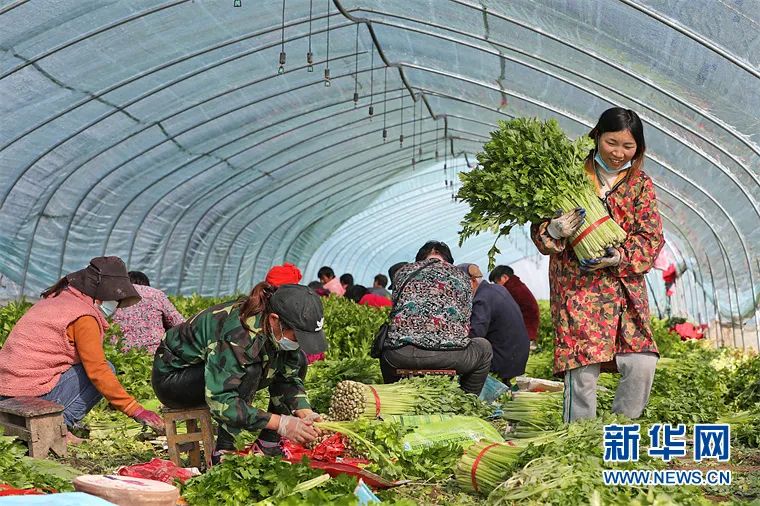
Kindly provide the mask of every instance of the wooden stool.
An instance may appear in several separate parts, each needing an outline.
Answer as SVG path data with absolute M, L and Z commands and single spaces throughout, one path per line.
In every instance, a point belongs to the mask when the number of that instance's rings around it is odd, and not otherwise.
M 162 412 L 165 425 L 170 460 L 177 466 L 181 466 L 180 455 L 184 451 L 181 447 L 187 443 L 192 443 L 191 448 L 188 452 L 190 459 L 191 466 L 201 468 L 200 444 L 203 444 L 204 459 L 207 470 L 211 467 L 211 459 L 215 444 L 210 412 L 207 406 L 200 406 L 195 408 L 177 409 L 164 408 Z M 177 434 L 177 422 L 186 422 L 187 434 Z
M 67 429 L 63 417 L 63 406 L 50 401 L 34 397 L 16 397 L 0 401 L 0 425 L 6 435 L 15 436 L 27 442 L 29 449 L 29 455 L 34 458 L 46 458 L 51 449 L 58 457 L 65 457 L 67 453 L 66 439 Z
M 410 377 L 431 375 L 438 376 L 445 376 L 454 377 L 457 375 L 456 370 L 446 369 L 438 369 L 428 370 L 422 369 L 418 370 L 412 369 L 396 369 L 396 375 L 402 378 L 406 378 Z

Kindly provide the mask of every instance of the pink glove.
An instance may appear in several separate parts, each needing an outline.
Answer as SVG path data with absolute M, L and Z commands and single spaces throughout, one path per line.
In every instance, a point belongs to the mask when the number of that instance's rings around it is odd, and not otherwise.
M 154 429 L 158 433 L 162 434 L 165 433 L 165 428 L 164 423 L 161 417 L 153 411 L 147 410 L 141 407 L 135 413 L 132 418 L 140 423 Z

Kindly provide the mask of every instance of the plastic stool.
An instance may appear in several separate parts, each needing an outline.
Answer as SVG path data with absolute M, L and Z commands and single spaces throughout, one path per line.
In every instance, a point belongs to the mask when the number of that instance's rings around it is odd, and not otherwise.
M 189 455 L 191 466 L 200 468 L 201 464 L 200 445 L 203 444 L 203 450 L 206 469 L 211 467 L 211 460 L 215 445 L 210 412 L 206 405 L 193 408 L 173 409 L 166 408 L 162 409 L 163 418 L 166 428 L 169 458 L 175 464 L 181 467 L 180 454 L 186 451 Z M 187 429 L 187 434 L 177 434 L 177 423 L 185 421 Z M 192 443 L 189 452 L 183 448 L 188 443 Z

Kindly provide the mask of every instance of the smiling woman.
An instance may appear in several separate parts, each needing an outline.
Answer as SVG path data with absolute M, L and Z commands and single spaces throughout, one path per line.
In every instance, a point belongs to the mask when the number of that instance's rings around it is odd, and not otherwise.
M 595 147 L 588 154 L 585 161 L 586 174 L 594 183 L 598 196 L 612 218 L 627 234 L 621 246 L 608 248 L 605 256 L 592 259 L 579 259 L 567 245 L 575 230 L 551 226 L 563 216 L 532 226 L 532 238 L 541 253 L 550 255 L 549 272 L 552 316 L 556 327 L 554 373 L 565 378 L 564 419 L 568 421 L 596 417 L 596 385 L 601 370 L 619 371 L 622 375 L 611 410 L 635 419 L 641 415 L 648 401 L 659 351 L 652 336 L 645 275 L 651 268 L 664 243 L 661 220 L 651 179 L 642 170 L 646 148 L 641 121 L 635 111 L 619 108 L 605 110 L 588 136 L 595 140 Z M 563 230 L 559 235 L 551 231 Z

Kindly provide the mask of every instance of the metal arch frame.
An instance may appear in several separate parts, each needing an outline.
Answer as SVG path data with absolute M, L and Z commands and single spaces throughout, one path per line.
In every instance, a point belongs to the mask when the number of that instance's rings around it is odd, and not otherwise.
M 751 270 L 751 265 L 750 268 Z
M 15 67 L 1 74 L 0 75 L 0 80 L 13 74 L 20 70 L 64 49 L 77 44 L 92 37 L 136 20 L 140 19 L 169 8 L 191 1 L 192 0 L 175 0 L 175 1 L 139 12 L 110 24 L 100 27 L 93 31 L 89 32 L 40 54 L 29 59 L 22 64 Z M 4 14 L 7 10 L 0 13 Z
M 480 49 L 482 49 L 481 47 Z
M 343 242 L 344 234 L 334 235 L 330 237 L 335 239 L 328 248 L 324 250 L 323 256 L 333 258 L 335 262 L 342 261 L 346 264 L 351 264 L 346 258 L 352 258 L 352 252 L 345 250 L 341 253 L 334 252 L 335 248 L 340 246 Z M 367 226 L 357 233 L 352 230 L 346 230 L 345 234 L 352 234 L 354 239 L 362 239 L 369 233 L 374 230 L 373 225 L 378 221 L 371 219 L 366 222 Z M 405 202 L 399 202 L 395 210 L 400 211 L 408 209 L 419 204 L 419 202 L 427 202 L 432 200 L 428 197 L 421 195 L 421 200 L 417 200 Z M 397 196 L 409 195 L 426 187 L 434 186 L 432 182 L 431 183 L 407 190 Z M 372 242 L 358 241 L 368 247 L 375 243 Z M 423 176 L 429 173 L 433 176 L 433 171 L 439 169 L 431 169 L 430 171 L 420 175 Z M 440 198 L 440 195 L 436 193 L 434 198 Z
M 257 103 L 276 97 L 288 92 L 289 91 L 283 91 L 238 106 L 232 109 L 201 122 L 195 124 L 181 131 L 169 136 L 163 140 L 145 149 L 139 153 L 125 160 L 108 170 L 107 174 L 102 179 L 109 176 L 117 171 L 123 166 L 130 163 L 144 154 L 168 142 L 174 142 L 175 138 L 185 134 L 190 131 L 201 126 L 214 121 L 228 114 L 239 111 Z M 213 149 L 196 155 L 193 159 L 188 161 L 173 169 L 168 175 L 194 163 L 195 162 L 211 155 L 218 150 L 241 139 L 259 132 L 262 129 L 259 129 L 234 139 Z M 69 221 L 69 227 L 64 238 L 64 244 L 59 259 L 59 263 L 62 270 L 68 237 L 68 232 L 76 214 L 76 212 L 86 199 L 89 192 L 93 190 L 97 183 L 97 181 L 91 185 L 90 190 L 86 191 L 75 207 L 75 211 Z M 123 213 L 133 201 L 143 193 L 143 190 L 136 192 L 132 199 L 128 202 L 127 206 L 123 206 L 120 213 L 110 226 L 104 244 L 104 252 L 110 242 L 113 231 L 120 220 Z M 214 167 L 222 163 L 228 163 L 229 159 L 247 150 L 255 148 L 259 143 L 237 152 L 218 161 L 207 169 Z M 123 140 L 110 146 L 84 161 L 76 170 L 77 170 L 110 149 L 115 145 L 120 144 Z M 317 83 L 309 83 L 298 88 L 306 88 Z M 167 176 L 165 175 L 158 179 L 157 182 Z M 151 209 L 160 202 L 156 202 Z M 136 234 L 137 230 L 134 231 L 133 238 Z M 183 185 L 187 180 L 182 183 Z
M 274 206 L 266 209 L 250 220 L 238 231 L 229 243 L 228 247 L 224 248 L 225 253 L 222 261 L 219 265 L 221 271 L 219 276 L 217 276 L 217 280 L 219 280 L 229 260 L 229 255 L 233 245 L 238 242 L 239 238 L 252 223 L 262 215 L 275 209 L 278 206 Z M 241 254 L 235 278 L 236 285 L 238 285 L 240 280 L 240 274 L 242 270 L 242 264 L 246 255 L 247 255 L 246 249 L 243 250 L 245 251 Z M 328 196 L 320 196 L 315 204 L 310 204 L 307 208 L 317 204 L 325 200 L 333 197 L 334 193 Z M 203 272 L 205 273 L 206 269 L 205 268 L 210 254 L 204 256 L 204 267 Z M 333 178 L 331 177 L 343 176 L 347 172 L 343 172 L 331 176 L 324 181 Z M 435 142 L 435 138 L 434 140 L 423 141 L 422 144 L 431 144 Z M 384 185 L 380 185 L 375 191 L 380 191 L 385 187 Z M 461 138 L 459 139 L 478 143 L 479 141 L 467 139 Z M 214 243 L 222 228 L 219 228 L 215 236 Z M 219 291 L 221 282 L 217 281 L 217 292 Z M 354 171 L 354 169 L 363 168 L 361 165 L 348 170 Z M 464 133 L 457 130 L 449 129 L 449 131 Z M 272 227 L 269 236 L 274 231 L 276 227 Z M 263 245 L 265 242 L 260 243 L 259 252 Z M 436 130 L 428 130 L 427 134 Z M 303 202 L 299 202 L 299 206 L 303 206 Z M 403 157 L 407 157 L 409 155 L 404 153 Z M 387 155 L 380 155 L 380 159 Z M 347 186 L 346 189 L 351 189 L 351 186 Z M 379 159 L 377 157 L 372 159 L 373 160 Z M 370 171 L 375 171 L 373 167 Z M 257 253 L 255 258 L 259 258 Z M 376 133 L 377 131 L 368 133 Z M 352 201 L 356 199 L 355 198 L 350 200 Z
M 749 268 L 748 271 L 750 284 L 753 300 L 756 300 L 756 296 L 754 284 L 754 280 L 748 248 L 743 235 L 732 217 L 715 198 L 700 185 L 695 182 L 688 179 L 678 171 L 668 164 L 649 153 L 648 157 L 656 162 L 671 173 L 679 177 L 689 185 L 695 188 L 714 204 L 726 218 L 731 225 L 741 244 L 745 259 Z M 554 111 L 560 115 L 584 124 L 583 121 L 571 117 L 564 112 Z M 492 86 L 482 83 L 473 83 L 492 90 L 496 91 Z M 755 312 L 755 318 L 758 323 L 758 327 L 760 327 L 760 317 L 757 310 Z M 436 73 L 437 71 L 425 68 L 421 68 L 418 70 Z M 424 93 L 432 94 L 425 89 L 417 87 Z M 448 75 L 445 77 L 453 77 L 457 80 L 456 76 Z M 760 331 L 757 338 L 760 342 Z M 412 65 L 404 64 L 412 68 Z M 551 106 L 546 108 L 552 110 Z M 738 302 L 738 293 L 737 295 L 737 304 Z M 467 82 L 470 81 L 463 79 Z
M 513 93 L 506 92 L 506 90 L 500 90 L 503 92 L 514 97 L 519 98 L 527 102 L 535 105 L 542 109 L 551 111 L 561 116 L 564 116 L 581 124 L 584 124 L 583 120 L 572 118 L 568 112 L 557 109 L 548 104 L 535 100 L 529 97 L 519 96 Z M 489 86 L 466 78 L 461 78 L 461 80 L 482 86 L 483 87 L 489 88 Z M 219 228 L 224 228 L 229 221 L 234 218 L 230 218 Z M 208 249 L 210 250 L 214 248 L 212 244 Z M 209 207 L 208 209 L 213 208 L 217 203 Z M 249 204 L 246 204 L 239 207 L 245 207 Z M 395 64 L 399 66 L 403 66 L 403 64 Z M 314 151 L 305 154 L 308 155 Z M 233 216 L 238 213 L 232 213 Z
M 351 98 L 347 99 L 325 105 L 281 119 L 274 123 L 269 123 L 264 127 L 258 128 L 246 134 L 239 136 L 231 141 L 217 147 L 213 150 L 221 149 L 248 136 L 253 135 L 273 126 L 277 126 L 296 117 L 310 114 L 345 104 L 349 102 L 353 102 Z M 196 177 L 200 176 L 203 172 L 200 172 L 184 180 L 177 186 L 169 189 L 144 213 L 142 218 L 138 221 L 128 259 L 131 260 L 139 231 L 147 218 L 159 203 L 163 201 L 169 194 Z M 350 112 L 354 112 L 354 108 L 349 110 L 340 110 L 333 114 L 321 117 L 315 121 L 320 121 Z M 228 158 L 234 157 L 243 152 L 254 148 L 263 143 L 273 139 L 270 137 L 235 153 Z M 182 164 L 157 180 L 157 182 L 183 168 Z M 288 133 L 304 127 L 306 125 L 300 125 L 284 132 Z M 203 169 L 204 172 L 223 162 L 218 162 Z M 222 185 L 225 184 L 235 176 L 233 175 L 222 181 Z M 199 200 L 198 196 L 189 207 L 191 207 Z M 124 208 L 130 207 L 132 200 Z M 140 197 L 137 194 L 135 198 Z
M 343 241 L 337 240 L 324 252 L 324 256 L 332 255 L 333 258 L 338 258 L 338 254 L 333 254 L 333 249 L 339 244 Z M 414 203 L 404 204 L 405 203 L 400 203 L 398 208 L 394 209 L 394 211 L 398 211 L 405 208 L 409 205 L 414 205 Z M 427 174 L 432 174 L 436 169 L 431 168 L 427 171 L 420 174 L 416 174 L 417 177 L 423 176 Z M 361 231 L 359 237 L 363 237 L 372 227 L 368 226 L 362 233 Z M 409 194 L 414 190 L 407 190 L 400 195 L 405 195 Z M 315 222 L 320 220 L 315 220 L 307 225 L 310 226 Z M 374 223 L 374 221 L 371 221 L 367 224 Z M 322 217 L 318 218 L 321 219 Z
M 176 138 L 204 125 L 232 113 L 236 112 L 263 101 L 278 97 L 294 90 L 289 89 L 239 105 L 222 113 L 197 123 L 174 134 L 168 136 L 164 135 L 164 139 L 110 168 L 104 178 L 109 176 L 125 165 L 135 160 L 144 154 L 168 142 L 174 142 Z M 239 87 L 224 92 L 203 100 L 203 101 L 181 110 L 152 123 L 144 128 L 134 132 L 89 157 L 72 170 L 70 174 L 66 176 L 65 181 L 83 167 L 110 150 L 128 140 L 143 133 L 169 119 L 227 94 L 272 78 L 277 76 L 267 76 L 267 77 L 249 82 Z M 79 201 L 68 224 L 69 228 L 73 222 L 76 213 L 88 195 L 100 181 L 95 181 Z M 60 266 L 59 277 L 62 272 L 68 233 L 64 238 L 64 244 L 59 261 Z M 109 243 L 112 231 L 120 217 L 116 218 L 110 229 L 106 239 L 106 245 Z M 190 163 L 210 155 L 214 150 L 197 155 Z M 293 89 L 304 89 L 322 82 L 308 83 Z M 299 67 L 286 72 L 294 72 L 306 67 Z M 46 202 L 45 207 L 49 204 L 50 197 Z M 342 77 L 349 74 L 344 74 L 335 78 Z M 225 158 L 221 163 L 226 162 Z
M 714 281 L 712 272 L 711 263 L 708 256 L 706 256 L 707 263 L 712 282 L 713 294 L 713 299 L 717 304 L 718 298 L 717 289 Z M 720 310 L 718 309 L 717 317 L 719 326 L 717 330 L 718 337 L 719 337 L 722 344 L 724 343 L 723 334 L 723 324 L 721 316 Z M 731 333 L 734 337 L 732 344 L 736 345 L 735 337 L 735 333 Z M 732 328 L 733 330 L 733 323 Z
M 324 214 L 319 216 L 312 220 L 303 227 L 303 231 L 315 225 L 323 220 L 327 216 Z M 290 244 L 286 249 L 284 253 L 284 258 L 286 259 L 289 257 L 293 244 Z M 433 158 L 436 160 L 440 158 Z M 455 117 L 450 115 L 448 116 Z
M 198 196 L 179 216 L 179 217 L 174 223 L 167 237 L 171 237 L 174 233 L 178 224 L 184 219 L 186 212 L 194 207 L 202 198 L 202 196 Z M 231 175 L 219 183 L 216 187 L 221 188 L 227 185 L 226 184 L 242 174 L 242 170 L 240 173 Z M 276 137 L 279 137 L 279 132 L 275 137 L 271 137 L 246 148 L 244 151 L 258 146 Z M 164 251 L 159 267 L 159 272 L 158 277 L 160 278 L 163 271 L 163 262 L 165 255 Z M 179 186 L 168 189 L 162 198 L 166 198 L 170 193 L 177 190 Z M 292 128 L 290 131 L 295 131 L 314 123 L 309 123 Z M 202 174 L 199 173 L 190 178 L 188 178 L 181 183 L 183 185 Z M 339 115 L 348 112 L 353 112 L 356 110 L 354 109 L 344 111 L 340 111 Z M 325 118 L 329 119 L 329 117 L 324 117 L 315 121 L 320 121 Z M 400 109 L 395 109 L 390 112 L 392 113 Z M 245 184 L 255 181 L 256 180 L 250 180 Z M 150 212 L 155 206 L 157 203 L 152 206 Z M 147 217 L 148 213 L 144 216 Z
M 216 249 L 216 239 L 221 231 L 224 230 L 229 222 L 242 211 L 238 211 L 230 214 L 231 217 L 216 227 L 217 229 L 214 235 L 214 239 L 210 241 L 208 251 L 210 252 Z M 216 206 L 229 197 L 235 194 L 239 190 L 234 189 L 215 201 L 208 209 L 210 209 Z M 350 138 L 331 145 L 333 146 L 357 139 L 371 134 L 379 132 L 379 130 L 373 130 Z M 287 167 L 292 163 L 297 162 L 304 158 L 306 156 L 302 156 L 290 162 L 286 162 L 278 167 L 269 172 L 273 173 L 282 168 Z M 185 249 L 182 257 L 186 258 L 189 247 L 191 243 L 191 237 L 189 237 L 185 244 Z M 196 230 L 208 210 L 203 213 L 192 229 Z M 204 256 L 204 266 L 203 271 L 205 274 L 205 270 L 209 257 L 209 256 Z M 320 137 L 327 132 L 321 132 L 311 137 L 312 138 Z M 248 201 L 244 206 L 237 206 L 241 210 L 249 206 Z M 306 154 L 311 154 L 317 151 L 322 151 L 321 147 Z M 275 188 L 278 189 L 286 183 L 280 181 L 280 185 Z M 283 153 L 291 148 L 287 147 L 281 150 Z M 358 119 L 356 123 L 365 121 L 363 119 Z M 177 222 L 178 223 L 184 216 L 184 212 L 182 216 Z M 181 283 L 177 288 L 181 290 Z M 380 144 L 378 147 L 384 146 L 384 144 Z M 165 253 L 161 258 L 165 258 Z M 407 121 L 406 123 L 411 123 L 411 121 Z M 199 288 L 202 289 L 202 283 Z M 182 269 L 184 269 L 184 261 L 183 265 Z M 247 227 L 248 223 L 244 226 Z
M 1 152 L 14 144 L 19 140 L 40 128 L 62 117 L 76 109 L 127 85 L 176 65 L 206 54 L 278 31 L 282 29 L 281 24 L 276 27 L 249 33 L 188 54 L 179 58 L 169 61 L 123 80 L 95 93 L 90 94 L 87 98 L 81 100 L 19 135 L 0 147 Z M 214 68 L 251 55 L 263 50 L 278 46 L 282 43 L 278 41 L 276 44 L 271 44 L 237 53 L 192 72 L 181 79 L 177 79 L 167 82 L 150 92 L 149 96 L 190 78 L 194 77 Z M 307 21 L 298 21 L 285 23 L 285 28 L 291 28 Z M 311 17 L 316 20 L 320 20 L 328 16 L 321 14 Z M 334 27 L 330 30 L 336 30 L 352 25 L 345 24 Z M 291 37 L 285 42 L 291 42 L 304 37 L 304 36 Z M 325 29 L 312 30 L 312 35 L 323 33 Z M 129 107 L 137 102 L 128 102 L 120 108 Z M 146 97 L 142 95 L 136 98 L 138 102 Z M 239 89 L 228 90 L 225 94 Z M 319 60 L 317 65 L 325 60 Z
M 732 222 L 732 225 L 737 233 L 743 246 L 745 249 L 745 256 L 747 256 L 746 247 L 743 241 L 743 239 L 736 226 L 732 219 L 727 214 L 723 208 L 709 195 L 700 187 L 696 185 L 676 172 L 670 167 L 663 163 L 658 161 L 659 164 L 665 168 L 667 168 L 672 172 L 677 175 L 678 175 L 688 183 L 696 187 L 703 193 L 711 200 L 712 200 L 723 213 L 727 215 L 728 219 Z M 529 99 L 525 100 L 535 105 L 539 105 L 534 100 Z M 570 119 L 575 119 L 571 118 L 566 114 L 555 110 L 556 113 L 566 116 Z M 490 88 L 489 86 L 482 83 L 472 83 L 474 84 L 478 84 L 485 87 Z M 544 107 L 550 110 L 552 110 L 551 107 Z M 582 124 L 582 121 L 576 120 Z M 423 93 L 426 92 L 422 89 Z M 424 70 L 420 68 L 419 70 Z M 514 94 L 511 95 L 515 96 Z M 751 277 L 751 271 L 750 274 Z
M 366 188 L 355 194 L 348 200 L 344 200 L 337 204 L 326 209 L 327 212 L 321 214 L 307 223 L 301 228 L 295 231 L 296 235 L 318 223 L 328 216 L 335 212 L 351 205 L 364 198 L 375 193 L 381 192 L 390 185 Z M 288 243 L 282 256 L 286 262 L 292 255 L 291 250 L 294 244 L 294 240 Z M 403 162 L 407 155 L 404 155 L 395 160 L 385 163 L 381 168 L 386 169 L 389 165 L 393 165 Z M 242 264 L 245 260 L 247 253 L 242 254 L 238 272 L 242 272 Z M 261 243 L 265 245 L 271 236 L 274 230 L 270 230 L 266 237 Z M 424 158 L 420 160 L 421 164 L 434 158 Z M 261 249 L 260 247 L 254 258 L 257 262 Z M 294 229 L 290 229 L 286 234 L 286 236 L 294 233 Z M 383 174 L 377 176 L 373 176 L 373 179 L 377 177 L 387 177 Z M 428 141 L 424 144 L 430 144 L 435 141 Z M 216 292 L 220 292 L 221 288 L 219 285 Z M 290 220 L 298 216 L 297 215 L 287 219 Z M 399 181 L 395 181 L 390 184 L 395 184 Z M 236 283 L 235 289 L 238 288 Z
M 22 171 L 18 175 L 10 186 L 8 192 L 3 197 L 4 202 L 8 195 L 27 171 L 43 158 L 68 141 L 102 121 L 130 106 L 154 94 L 159 92 L 187 79 L 191 78 L 201 73 L 262 50 L 272 47 L 277 47 L 278 43 L 268 46 L 264 46 L 255 50 L 238 54 L 209 66 L 184 77 L 165 84 L 147 93 L 143 94 L 100 117 L 58 142 L 41 155 L 36 158 Z M 134 132 L 91 157 L 82 164 L 77 167 L 63 179 L 64 183 L 68 179 L 85 164 L 116 146 L 156 126 L 160 127 L 160 123 L 170 118 L 186 112 L 194 107 L 202 105 L 208 101 L 213 100 L 231 92 L 238 91 L 243 88 L 257 83 L 258 81 L 254 81 L 244 86 L 230 90 L 217 95 L 200 102 L 192 107 L 183 109 L 172 114 L 156 122 L 152 122 L 144 128 Z M 21 288 L 22 293 L 25 287 L 29 262 L 34 243 L 34 239 L 41 215 L 39 215 L 35 225 L 27 252 Z M 192 129 L 187 129 L 180 133 L 166 139 L 157 145 L 157 146 L 171 140 L 178 135 L 185 133 Z M 52 192 L 46 200 L 42 211 L 46 208 L 52 198 Z M 341 58 L 353 56 L 353 54 L 349 54 L 337 58 L 333 58 L 333 61 Z M 267 76 L 259 81 L 262 81 L 278 76 Z M 61 259 L 59 274 L 62 272 L 63 264 Z M 206 123 L 207 121 L 193 125 L 196 127 Z M 69 223 L 69 229 L 73 221 L 74 213 Z M 342 28 L 349 25 L 345 24 L 333 29 Z M 227 111 L 227 114 L 234 111 Z M 64 241 L 64 249 L 66 242 Z
M 737 314 L 741 320 L 740 308 L 738 305 L 739 300 L 737 286 L 732 263 L 724 244 L 710 223 L 687 202 L 676 194 L 661 186 L 654 184 L 660 189 L 683 204 L 691 211 L 700 218 L 712 233 L 718 244 L 721 255 L 724 265 L 724 269 L 726 273 L 727 294 L 732 323 L 732 332 L 735 338 L 735 332 L 733 322 L 733 307 L 731 303 L 730 288 L 728 280 L 729 272 L 733 281 L 734 293 L 737 301 Z M 741 328 L 743 348 L 744 344 L 743 326 Z M 757 339 L 760 341 L 760 332 Z
M 692 272 L 699 272 L 700 279 L 694 281 L 701 285 L 703 297 L 703 305 L 706 315 L 709 311 L 707 302 L 706 287 L 704 276 L 699 258 L 696 253 L 696 251 L 688 240 L 688 238 L 676 222 L 665 214 L 661 213 L 661 214 L 665 220 L 669 221 L 672 227 L 670 230 L 675 229 L 674 234 L 680 237 L 683 244 L 684 244 L 689 248 L 694 259 L 694 263 L 691 267 Z M 661 201 L 657 204 L 662 204 L 670 210 L 672 210 L 668 205 Z M 715 301 L 713 301 L 713 309 L 717 312 Z M 685 262 L 686 262 L 685 257 L 682 253 Z M 696 271 L 694 268 L 696 265 Z
M 693 40 L 704 47 L 710 50 L 759 79 L 760 79 L 760 72 L 759 72 L 741 60 L 735 55 L 715 44 L 691 30 L 687 29 L 667 16 L 643 5 L 627 0 L 617 0 L 652 18 L 674 30 Z
M 352 205 L 369 194 L 377 193 L 382 191 L 390 185 L 385 184 L 367 188 L 358 193 L 354 194 L 348 199 L 343 200 L 327 208 L 326 212 L 321 214 L 317 220 L 312 220 L 307 226 L 311 226 L 314 222 L 331 213 Z M 249 283 L 253 284 L 253 279 L 256 272 L 255 265 L 258 261 L 263 248 L 268 242 L 278 228 L 272 226 L 263 240 L 257 243 L 257 247 L 253 257 L 254 267 L 251 272 L 251 278 Z M 239 287 L 242 271 L 242 266 L 246 259 L 250 254 L 250 244 L 244 247 L 239 260 L 235 278 L 235 288 Z M 316 195 L 318 201 L 307 205 L 299 203 L 302 207 L 305 205 L 309 208 L 319 204 L 325 200 L 333 198 L 336 194 L 332 194 L 328 196 Z M 387 163 L 383 164 L 382 168 L 402 162 L 407 158 L 408 154 L 402 154 L 398 159 Z M 281 223 L 285 223 L 297 217 L 301 210 L 299 209 L 293 211 L 292 215 L 284 219 Z M 401 177 L 408 167 L 401 167 L 395 171 L 393 178 Z M 384 178 L 385 182 L 388 183 L 387 175 L 381 173 L 368 179 Z M 352 187 L 345 187 L 339 191 L 351 191 Z M 424 141 L 424 144 L 434 144 L 434 140 Z M 223 270 L 227 262 L 226 258 L 221 265 Z M 219 293 L 221 283 L 217 283 L 217 293 Z M 237 243 L 237 239 L 234 239 L 231 244 Z M 379 167 L 374 167 L 370 170 L 374 171 Z M 255 217 L 246 227 L 253 223 Z M 399 181 L 391 181 L 391 185 Z M 286 235 L 293 232 L 292 228 Z M 393 153 L 389 153 L 381 157 L 387 156 Z M 243 228 L 238 235 L 246 229 Z M 226 251 L 232 251 L 231 247 Z M 376 159 L 371 159 L 368 163 Z M 304 228 L 300 228 L 298 233 Z M 288 247 L 288 252 L 292 243 Z M 231 275 L 229 279 L 233 279 Z
M 506 49 L 576 76 L 582 80 L 590 82 L 606 91 L 616 94 L 674 123 L 666 113 L 651 105 L 645 103 L 630 95 L 605 84 L 589 76 L 558 63 L 554 63 L 520 48 L 486 39 L 477 35 L 468 34 L 463 31 L 410 17 L 375 10 L 371 12 L 390 18 L 394 18 L 446 31 L 481 41 L 496 47 Z M 510 61 L 520 66 L 525 67 L 576 88 L 592 96 L 601 97 L 598 93 L 579 84 L 579 81 L 574 81 L 558 75 L 548 70 L 497 51 L 438 33 L 413 27 L 391 23 L 381 20 L 375 20 L 371 22 L 395 29 L 408 31 L 439 39 L 493 55 Z M 696 130 L 684 124 L 677 124 L 677 126 L 697 137 L 729 158 L 760 186 L 760 179 L 735 155 Z M 721 169 L 743 191 L 743 186 L 733 178 L 730 172 L 726 172 L 720 165 L 703 155 L 714 165 Z M 668 135 L 674 139 L 688 145 L 682 137 L 675 135 Z M 725 130 L 734 137 L 738 137 L 733 131 Z M 760 218 L 760 210 L 755 206 L 756 212 Z M 608 64 L 607 61 L 599 59 L 598 61 Z M 698 112 L 704 118 L 710 117 Z M 663 91 L 658 88 L 654 88 L 659 92 Z
M 592 51 L 568 43 L 556 36 L 504 14 L 488 11 L 478 6 L 471 4 L 464 0 L 448 0 L 451 2 L 493 17 L 521 27 L 542 37 L 546 38 L 580 53 L 611 67 L 632 78 L 645 84 L 674 100 L 694 112 L 712 121 L 734 136 L 740 142 L 756 153 L 760 155 L 760 147 L 746 140 L 745 136 L 734 130 L 730 125 L 700 109 L 667 90 L 623 67 L 606 60 Z M 351 11 L 366 10 L 361 8 L 355 8 Z
M 663 218 L 670 222 L 677 232 L 683 239 L 684 244 L 688 245 L 691 250 L 700 273 L 703 293 L 705 297 L 705 306 L 707 310 L 706 293 L 706 286 L 698 256 L 686 234 L 674 220 L 663 213 Z M 709 273 L 714 295 L 713 300 L 713 307 L 715 311 L 718 321 L 722 326 L 722 316 L 720 312 L 720 303 L 715 292 L 716 286 L 711 267 Z M 662 200 L 657 202 L 672 211 L 672 207 Z M 728 272 L 724 259 L 724 267 L 726 271 L 726 280 L 728 285 Z M 709 255 L 705 254 L 705 259 L 709 262 Z M 728 311 L 733 312 L 732 305 Z M 692 209 L 689 209 L 693 212 L 697 212 Z M 722 251 L 719 246 L 722 258 Z
M 9 4 L 4 7 L 0 8 L 0 15 L 2 15 L 32 0 L 17 0 L 16 2 L 12 3 Z

